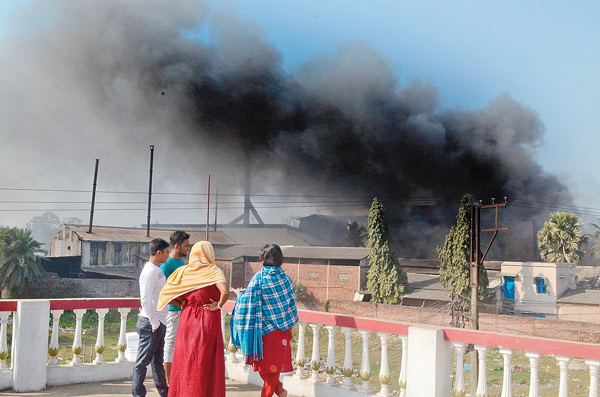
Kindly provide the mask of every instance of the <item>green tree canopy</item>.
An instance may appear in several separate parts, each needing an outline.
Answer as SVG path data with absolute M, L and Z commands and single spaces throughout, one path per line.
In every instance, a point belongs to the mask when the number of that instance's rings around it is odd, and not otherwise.
M 465 194 L 461 200 L 457 216 L 456 225 L 451 227 L 446 237 L 443 245 L 437 247 L 438 256 L 440 261 L 440 280 L 446 291 L 449 292 L 454 309 L 459 312 L 453 319 L 453 325 L 464 325 L 464 320 L 461 324 L 458 319 L 463 312 L 467 310 L 470 304 L 470 296 L 471 292 L 470 279 L 470 232 L 471 225 L 470 216 L 471 206 L 468 198 Z M 487 271 L 482 264 L 479 268 L 479 283 L 478 294 L 480 299 L 483 299 L 487 293 L 488 282 Z
M 388 228 L 385 218 L 385 209 L 382 203 L 376 198 L 373 199 L 368 219 L 368 227 L 369 269 L 367 282 L 367 286 L 372 295 L 371 302 L 376 303 L 395 304 L 401 299 L 404 294 L 409 291 L 408 280 L 406 274 L 400 267 L 396 253 L 390 249 Z
M 34 281 L 35 277 L 42 273 L 41 261 L 42 259 L 36 254 L 44 252 L 41 248 L 41 244 L 31 237 L 31 231 L 26 229 L 12 228 L 4 228 L 0 230 L 0 291 L 6 290 L 11 297 L 18 297 L 25 290 L 26 284 Z
M 556 212 L 550 214 L 550 219 L 544 223 L 544 227 L 537 233 L 537 240 L 541 258 L 547 262 L 579 263 L 583 256 L 583 252 L 579 248 L 587 241 L 588 236 L 584 235 L 581 230 L 582 222 L 575 214 L 564 212 Z

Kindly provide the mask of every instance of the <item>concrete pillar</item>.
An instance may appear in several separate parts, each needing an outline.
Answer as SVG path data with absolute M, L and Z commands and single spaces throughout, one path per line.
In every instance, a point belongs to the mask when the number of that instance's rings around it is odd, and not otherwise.
M 443 328 L 434 326 L 409 326 L 408 337 L 407 382 L 406 388 L 408 397 L 447 397 L 450 393 L 450 343 L 444 340 Z
M 17 392 L 27 392 L 45 389 L 47 377 L 47 368 L 46 363 L 48 352 L 48 333 L 50 313 L 50 302 L 46 300 L 29 300 L 25 301 L 19 301 L 15 315 L 13 335 L 14 340 L 13 362 L 13 389 Z

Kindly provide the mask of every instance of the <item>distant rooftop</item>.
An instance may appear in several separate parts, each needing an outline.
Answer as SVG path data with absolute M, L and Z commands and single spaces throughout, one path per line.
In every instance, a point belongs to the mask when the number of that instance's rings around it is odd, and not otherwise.
M 93 226 L 92 234 L 87 233 L 89 226 L 85 225 L 74 225 L 70 224 L 65 226 L 69 228 L 83 241 L 112 242 L 149 242 L 155 238 L 161 238 L 168 241 L 172 232 L 177 229 L 150 229 L 150 237 L 146 237 L 146 229 L 108 226 Z M 210 231 L 209 236 L 209 241 L 215 245 L 234 245 L 238 243 L 223 232 L 217 231 L 218 232 Z M 205 239 L 205 231 L 189 231 L 190 237 L 190 243 L 192 244 Z
M 247 225 L 235 224 L 232 225 L 226 224 L 217 225 L 217 230 L 224 233 L 236 241 L 239 245 L 248 246 L 263 246 L 268 243 L 272 243 L 280 245 L 315 246 L 325 246 L 329 244 L 295 227 L 284 224 L 251 224 Z M 160 224 L 155 227 L 176 230 L 183 230 L 187 231 L 200 230 L 204 230 L 205 224 Z M 212 234 L 215 226 L 209 225 Z
M 368 249 L 363 247 L 333 247 L 311 246 L 281 246 L 282 251 L 285 258 L 311 259 L 328 260 L 353 260 L 360 261 L 368 256 Z M 258 257 L 261 246 L 236 246 L 221 250 L 216 253 L 216 260 L 231 260 L 242 257 Z

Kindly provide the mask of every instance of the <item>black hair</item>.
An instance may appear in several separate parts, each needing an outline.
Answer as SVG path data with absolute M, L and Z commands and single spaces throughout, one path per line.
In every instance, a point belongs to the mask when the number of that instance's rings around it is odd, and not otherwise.
M 283 255 L 281 249 L 278 245 L 274 244 L 267 244 L 261 249 L 260 259 L 263 263 L 263 266 L 269 266 L 280 267 L 283 262 Z
M 154 256 L 158 251 L 163 251 L 164 249 L 169 247 L 169 244 L 164 240 L 160 238 L 156 238 L 151 241 L 149 245 L 149 250 L 150 256 Z
M 189 239 L 190 235 L 184 231 L 179 230 L 173 232 L 170 237 L 170 241 L 171 247 L 173 247 L 177 244 L 181 245 L 184 241 Z

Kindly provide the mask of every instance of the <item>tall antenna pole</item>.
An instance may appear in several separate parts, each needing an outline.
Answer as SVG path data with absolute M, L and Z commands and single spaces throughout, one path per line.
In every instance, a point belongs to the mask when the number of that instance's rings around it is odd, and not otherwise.
M 150 233 L 151 211 L 151 204 L 152 188 L 153 166 L 154 145 L 150 145 L 150 159 L 149 182 L 148 202 L 147 225 L 147 237 L 150 237 Z
M 92 233 L 93 217 L 94 213 L 95 199 L 97 183 L 97 179 L 99 164 L 99 159 L 96 159 L 94 176 L 93 185 L 92 197 L 90 215 L 89 228 L 88 233 L 90 234 Z
M 217 231 L 217 225 L 218 207 L 218 199 L 219 201 L 218 186 L 216 189 L 216 194 L 215 209 L 214 226 L 214 231 Z
M 249 225 L 250 221 L 250 209 L 252 205 L 250 197 L 251 187 L 251 180 L 250 182 L 251 175 L 250 166 L 249 155 L 246 163 L 245 176 L 245 182 L 244 203 L 243 224 L 244 225 Z
M 209 220 L 210 214 L 210 188 L 211 178 L 209 173 L 208 177 L 207 188 L 207 204 L 206 225 L 206 241 L 209 241 L 209 228 L 210 218 Z

